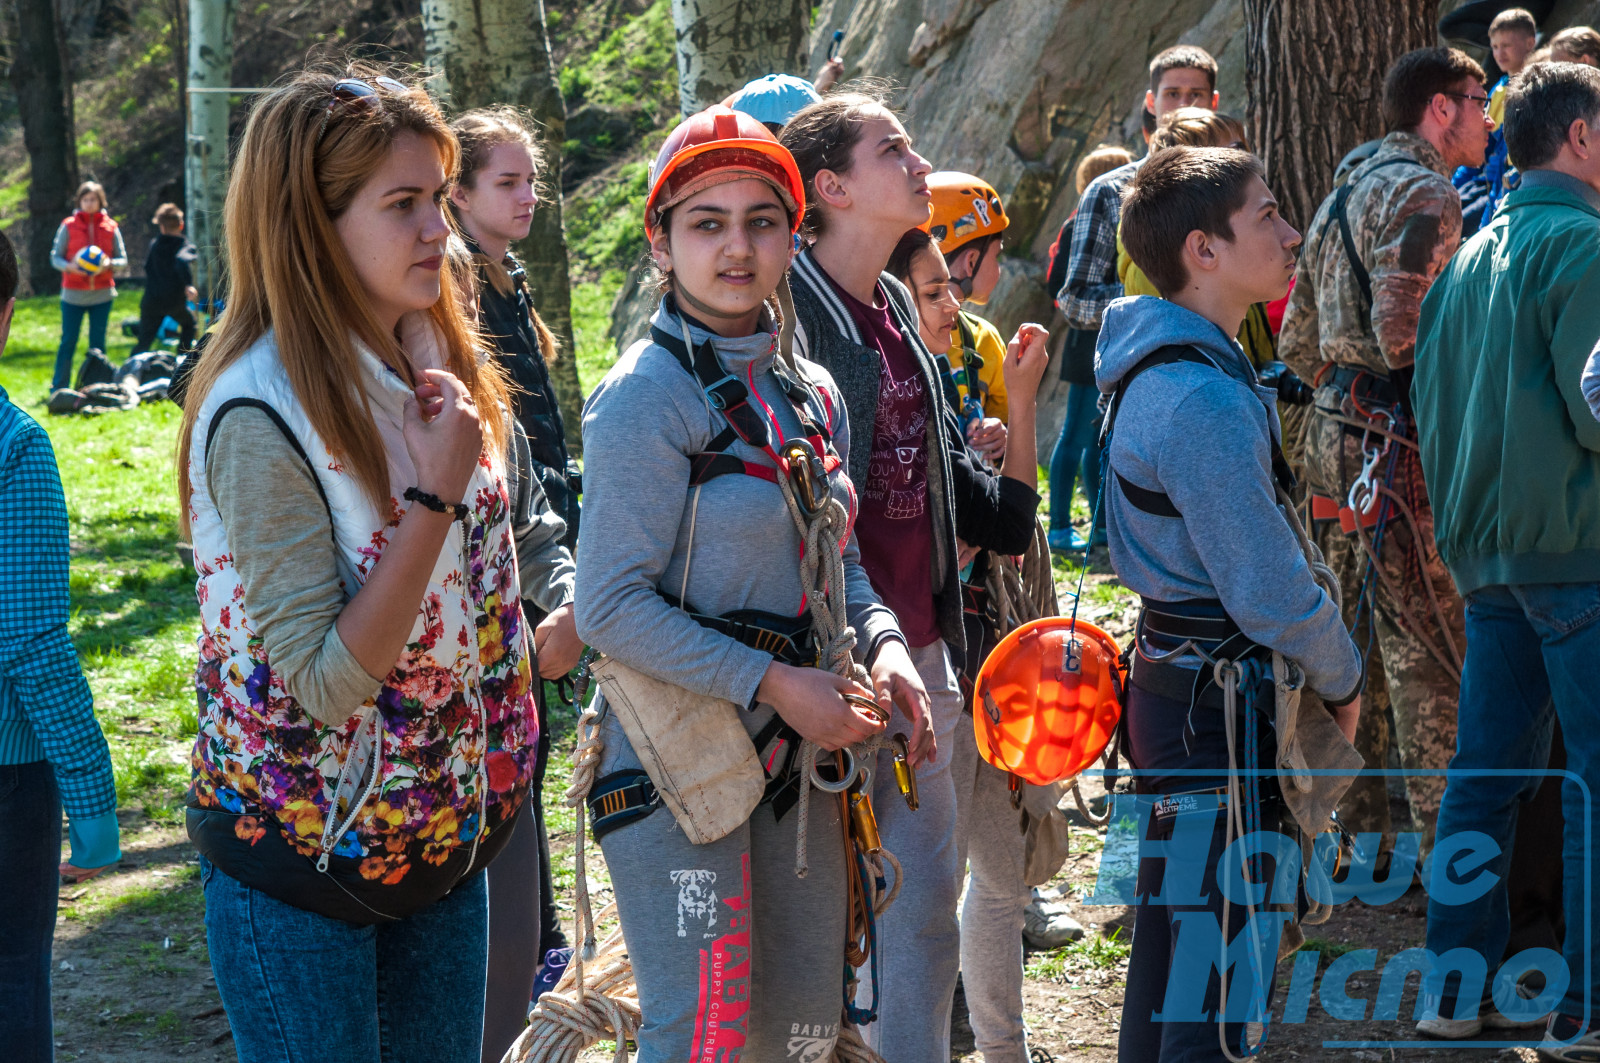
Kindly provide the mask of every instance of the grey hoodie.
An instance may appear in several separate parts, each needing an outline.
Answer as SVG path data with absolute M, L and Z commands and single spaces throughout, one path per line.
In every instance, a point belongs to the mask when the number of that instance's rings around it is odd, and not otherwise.
M 1140 595 L 1164 602 L 1217 598 L 1245 635 L 1299 663 L 1312 687 L 1335 703 L 1353 698 L 1362 681 L 1362 663 L 1333 600 L 1316 584 L 1297 541 L 1275 499 L 1267 432 L 1280 437 L 1274 391 L 1260 386 L 1243 351 L 1212 322 L 1170 301 L 1147 296 L 1117 299 L 1107 308 L 1097 346 L 1096 381 L 1106 395 L 1144 357 L 1167 344 L 1198 347 L 1224 371 L 1185 362 L 1148 369 L 1127 389 L 1114 425 L 1105 498 L 1111 560 L 1122 582 Z M 1161 517 L 1136 509 L 1114 482 L 1116 472 L 1135 485 L 1168 495 L 1182 518 Z
M 577 556 L 576 627 L 584 642 L 649 675 L 699 693 L 749 705 L 773 657 L 706 628 L 662 598 L 657 587 L 710 615 L 751 608 L 796 617 L 802 600 L 799 578 L 800 539 L 779 488 L 752 475 L 724 475 L 692 489 L 689 464 L 728 423 L 711 409 L 700 386 L 668 350 L 647 339 L 637 342 L 622 356 L 585 403 L 583 418 L 585 452 L 583 541 Z M 774 373 L 771 335 L 759 332 L 751 337 L 713 340 L 722 368 L 744 381 L 754 377 L 757 392 L 777 418 L 785 437 L 799 435 L 799 422 Z M 849 623 L 856 628 L 858 657 L 888 634 L 899 635 L 896 619 L 874 594 L 852 537 L 844 552 Z M 842 399 L 825 369 L 798 358 L 798 369 L 825 394 L 832 411 L 834 445 L 841 454 L 849 454 L 849 431 Z M 842 465 L 832 477 L 833 493 L 855 514 L 855 494 Z M 765 453 L 736 440 L 728 452 L 747 462 L 772 465 Z M 679 336 L 678 321 L 658 308 L 652 323 Z M 695 346 L 709 335 L 691 326 Z

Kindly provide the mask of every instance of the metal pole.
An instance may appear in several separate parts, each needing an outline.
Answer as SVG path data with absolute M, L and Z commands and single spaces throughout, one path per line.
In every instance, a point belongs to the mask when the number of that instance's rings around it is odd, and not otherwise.
M 223 293 L 223 209 L 228 177 L 229 96 L 231 89 L 235 15 L 234 0 L 189 0 L 189 127 L 186 134 L 186 164 L 185 169 L 187 227 L 197 251 L 195 284 L 205 295 L 208 319 L 213 313 L 216 297 Z

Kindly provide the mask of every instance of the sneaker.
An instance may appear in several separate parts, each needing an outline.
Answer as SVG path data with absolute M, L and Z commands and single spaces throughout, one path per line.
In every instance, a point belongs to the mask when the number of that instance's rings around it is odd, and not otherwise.
M 1428 993 L 1423 1002 L 1424 1013 L 1431 1016 L 1418 1021 L 1415 1026 L 1416 1032 L 1424 1037 L 1443 1040 L 1464 1040 L 1477 1037 L 1483 1030 L 1485 1023 L 1482 1017 L 1485 1012 L 1495 1012 L 1491 1004 L 1481 1004 L 1477 1016 L 1461 1019 L 1445 1018 L 1442 997 Z M 1455 1011 L 1453 1006 L 1447 1010 Z
M 1539 1058 L 1554 1063 L 1600 1063 L 1600 1027 L 1593 1022 L 1585 1029 L 1582 1019 L 1558 1013 L 1551 1017 L 1543 1040 L 1537 1049 Z
M 548 950 L 537 972 L 532 994 L 532 999 L 535 1003 L 546 993 L 554 990 L 562 977 L 570 961 L 573 951 L 572 947 L 562 947 Z
M 1480 1011 L 1485 1029 L 1502 1030 L 1510 1030 L 1546 1024 L 1548 1013 L 1524 1019 L 1514 1019 L 1504 1016 L 1491 1001 L 1486 1001 Z M 1540 994 L 1527 983 L 1525 975 L 1524 980 L 1518 982 L 1515 987 L 1516 994 L 1523 1000 L 1533 1000 Z
M 1064 946 L 1083 937 L 1085 933 L 1084 927 L 1072 917 L 1065 906 L 1036 899 L 1025 906 L 1023 935 L 1028 945 L 1036 950 L 1046 951 Z
M 1052 551 L 1065 553 L 1082 552 L 1087 547 L 1088 543 L 1076 529 L 1070 528 L 1051 530 L 1048 534 L 1047 539 L 1049 547 Z

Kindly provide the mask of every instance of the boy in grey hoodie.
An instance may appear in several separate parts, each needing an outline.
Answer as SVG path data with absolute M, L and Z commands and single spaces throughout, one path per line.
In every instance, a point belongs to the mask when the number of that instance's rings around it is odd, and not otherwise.
M 1215 874 L 1227 837 L 1226 817 L 1216 813 L 1229 770 L 1228 728 L 1212 668 L 1186 641 L 1213 657 L 1268 663 L 1274 649 L 1301 667 L 1309 687 L 1323 694 L 1348 736 L 1353 733 L 1362 679 L 1359 653 L 1342 625 L 1338 605 L 1318 583 L 1276 498 L 1284 475 L 1274 391 L 1261 386 L 1234 336 L 1250 304 L 1282 297 L 1294 270 L 1299 234 L 1280 218 L 1257 159 L 1232 149 L 1173 148 L 1153 155 L 1135 177 L 1123 206 L 1123 239 L 1133 259 L 1166 296 L 1117 299 L 1106 312 L 1097 350 L 1096 383 L 1111 398 L 1105 498 L 1111 560 L 1122 582 L 1140 594 L 1143 604 L 1124 716 L 1129 759 L 1139 771 L 1139 791 L 1162 794 L 1150 818 L 1149 841 L 1186 837 L 1200 842 L 1140 866 L 1135 937 L 1124 1005 L 1119 1058 L 1166 1062 L 1225 1059 L 1219 1041 L 1216 935 L 1200 950 L 1189 928 L 1207 922 L 1235 940 L 1244 925 L 1244 908 L 1235 904 L 1225 929 Z M 1250 1004 L 1264 1011 L 1276 942 L 1267 939 L 1253 959 L 1233 966 L 1222 1037 L 1239 1054 Z M 1234 758 L 1245 768 L 1274 764 L 1270 677 L 1240 692 L 1236 733 L 1261 732 L 1254 750 L 1235 745 Z M 1261 831 L 1277 829 L 1276 784 L 1263 778 L 1255 808 Z M 1252 726 L 1245 718 L 1258 697 L 1264 711 Z M 1206 816 L 1197 834 L 1182 819 Z

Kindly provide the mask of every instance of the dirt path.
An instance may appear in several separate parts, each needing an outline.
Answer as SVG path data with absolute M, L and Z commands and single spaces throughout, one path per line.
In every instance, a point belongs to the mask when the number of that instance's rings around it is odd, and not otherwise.
M 65 888 L 55 940 L 54 991 L 58 1057 L 120 1063 L 148 1063 L 177 1058 L 227 1063 L 236 1057 L 211 973 L 204 937 L 202 900 L 194 854 L 177 825 L 151 821 L 136 811 L 124 814 L 124 859 L 115 872 L 82 886 Z M 1107 1063 L 1115 1059 L 1132 916 L 1128 908 L 1085 905 L 1081 899 L 1093 892 L 1102 838 L 1074 809 L 1071 855 L 1053 883 L 1089 936 L 1067 949 L 1029 955 L 1025 994 L 1026 1017 L 1037 1059 Z M 1532 1050 L 1416 1044 L 1410 1022 L 1334 1022 L 1314 994 L 1305 1023 L 1274 1025 L 1260 1060 L 1448 1060 L 1453 1063 L 1534 1061 Z M 1394 953 L 1423 943 L 1426 900 L 1416 893 L 1381 909 L 1352 903 L 1339 908 L 1325 925 L 1308 932 L 1325 957 L 1363 947 L 1378 950 L 1376 970 Z M 1134 607 L 1106 572 L 1091 569 L 1082 613 L 1121 640 L 1130 634 Z M 552 814 L 555 875 L 570 926 L 572 839 L 570 816 Z M 960 1001 L 954 1023 L 953 1060 L 978 1063 Z M 590 871 L 597 907 L 609 900 L 609 879 L 597 847 L 590 847 Z M 1376 971 L 1352 976 L 1347 987 L 1352 998 L 1375 1000 L 1380 979 Z M 1329 1047 L 1332 1041 L 1407 1041 L 1399 1048 Z M 1291 963 L 1279 966 L 1278 1001 L 1286 996 Z M 1415 976 L 1403 999 L 1400 1015 L 1409 1015 L 1415 996 Z M 566 780 L 559 777 L 546 791 L 550 809 Z M 609 1063 L 610 1052 L 590 1051 L 584 1063 Z M 571 752 L 570 721 L 555 736 Z M 1092 799 L 1099 789 L 1090 781 L 1084 792 Z

